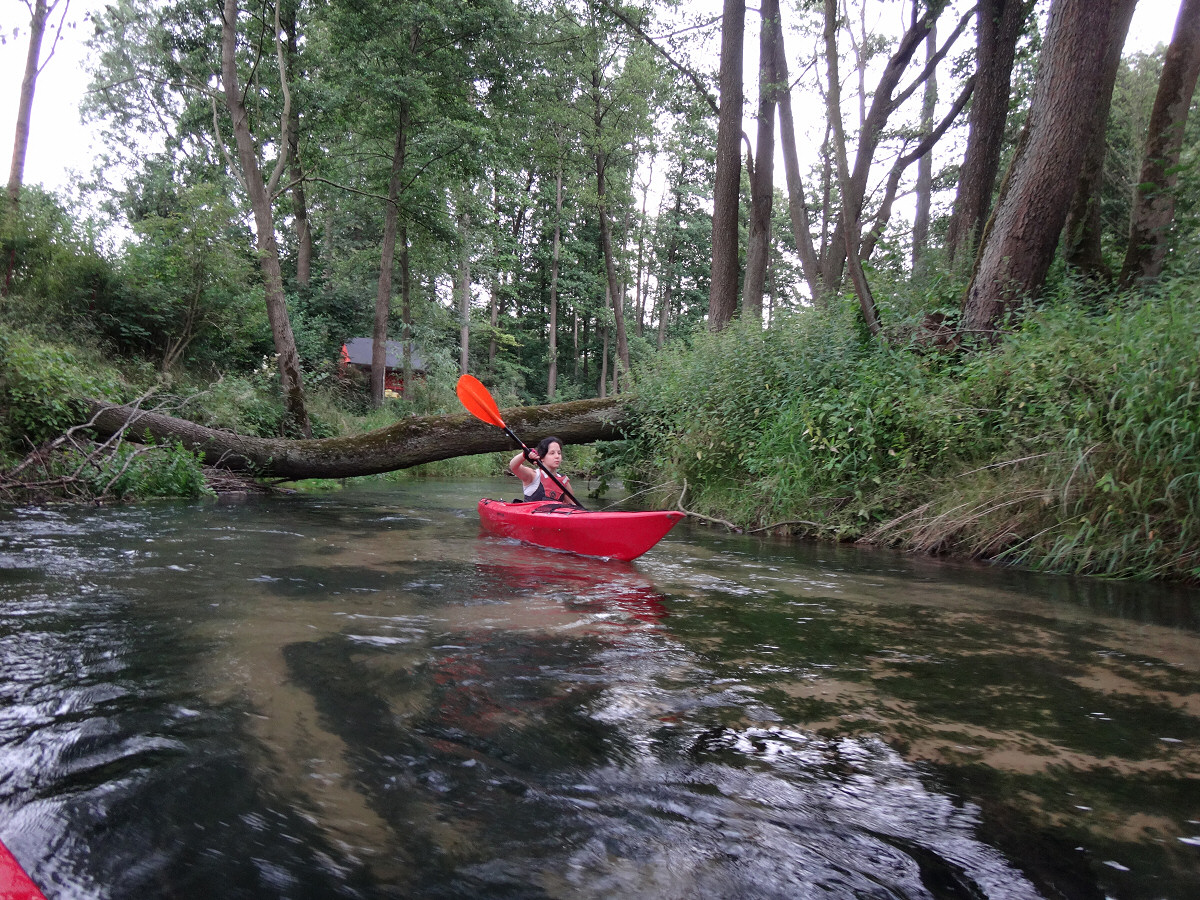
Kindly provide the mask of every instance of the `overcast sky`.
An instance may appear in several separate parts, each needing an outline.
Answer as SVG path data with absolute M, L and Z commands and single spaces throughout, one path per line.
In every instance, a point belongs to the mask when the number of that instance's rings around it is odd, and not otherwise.
M 62 189 L 71 183 L 72 171 L 88 174 L 95 149 L 89 130 L 80 123 L 79 104 L 89 80 L 84 42 L 92 29 L 84 20 L 85 14 L 104 7 L 106 0 L 71 0 L 67 21 L 77 27 L 66 28 L 52 59 L 45 61 L 51 38 L 49 31 L 43 46 L 44 67 L 37 84 L 24 177 L 25 184 L 40 183 L 51 189 Z M 5 182 L 11 163 L 17 104 L 28 46 L 29 11 L 23 0 L 0 0 L 0 73 L 0 151 Z M 1139 0 L 1125 52 L 1152 49 L 1156 44 L 1169 42 L 1180 0 Z M 752 93 L 755 79 L 747 75 L 747 92 Z M 20 29 L 17 39 L 13 38 L 14 29 Z

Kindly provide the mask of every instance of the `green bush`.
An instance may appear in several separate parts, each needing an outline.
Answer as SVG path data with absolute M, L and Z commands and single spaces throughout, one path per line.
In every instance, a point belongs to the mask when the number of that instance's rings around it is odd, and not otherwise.
M 136 446 L 124 444 L 97 466 L 87 466 L 82 470 L 92 494 L 96 496 L 110 496 L 119 500 L 138 500 L 156 498 L 180 498 L 191 499 L 214 494 L 206 483 L 199 455 L 177 444 L 166 446 Z
M 85 420 L 85 407 L 81 398 L 87 396 L 103 396 L 105 388 L 95 374 L 86 370 L 77 355 L 72 351 L 40 342 L 19 331 L 0 333 L 0 439 L 8 452 L 22 453 L 60 434 Z
M 719 334 L 696 333 L 690 349 L 664 352 L 639 377 L 638 417 L 641 435 L 633 447 L 630 479 L 688 487 L 688 507 L 750 526 L 797 519 L 846 536 L 864 535 L 923 549 L 992 556 L 1052 570 L 1115 575 L 1200 575 L 1200 315 L 1193 278 L 1169 282 L 1151 294 L 1106 296 L 1066 280 L 1041 308 L 1029 311 L 1019 331 L 989 352 L 951 354 L 890 347 L 864 337 L 845 308 L 803 311 L 765 330 L 738 324 Z

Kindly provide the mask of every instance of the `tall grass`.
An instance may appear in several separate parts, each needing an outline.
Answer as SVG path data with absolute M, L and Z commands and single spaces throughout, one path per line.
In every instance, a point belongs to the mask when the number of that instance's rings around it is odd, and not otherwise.
M 1176 280 L 1150 293 L 1099 298 L 1065 284 L 1053 302 L 1029 314 L 1022 328 L 993 351 L 958 356 L 883 346 L 862 336 L 844 310 L 803 312 L 766 331 L 738 326 L 718 335 L 698 334 L 691 349 L 664 354 L 639 380 L 641 436 L 636 448 L 637 474 L 649 483 L 670 482 L 678 492 L 686 482 L 688 507 L 751 527 L 803 521 L 805 530 L 890 542 L 916 549 L 991 557 L 1049 570 L 1120 576 L 1200 577 L 1200 317 L 1194 280 Z

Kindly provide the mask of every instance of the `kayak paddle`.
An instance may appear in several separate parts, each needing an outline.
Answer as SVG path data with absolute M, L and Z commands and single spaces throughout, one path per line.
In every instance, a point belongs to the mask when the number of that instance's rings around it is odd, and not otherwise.
M 459 379 L 456 386 L 456 393 L 460 401 L 467 411 L 482 421 L 502 429 L 506 435 L 522 448 L 526 459 L 530 459 L 531 450 L 504 422 L 497 404 L 485 386 L 474 376 L 464 373 Z M 533 461 L 576 506 L 583 506 L 564 484 L 537 459 Z

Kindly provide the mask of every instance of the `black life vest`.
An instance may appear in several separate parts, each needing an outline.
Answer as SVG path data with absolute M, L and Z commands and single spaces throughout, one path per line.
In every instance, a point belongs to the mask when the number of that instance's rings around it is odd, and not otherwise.
M 564 499 L 566 493 L 546 477 L 541 470 L 536 470 L 537 480 L 534 485 L 533 493 L 524 493 L 524 501 L 529 502 L 547 500 L 560 501 Z

